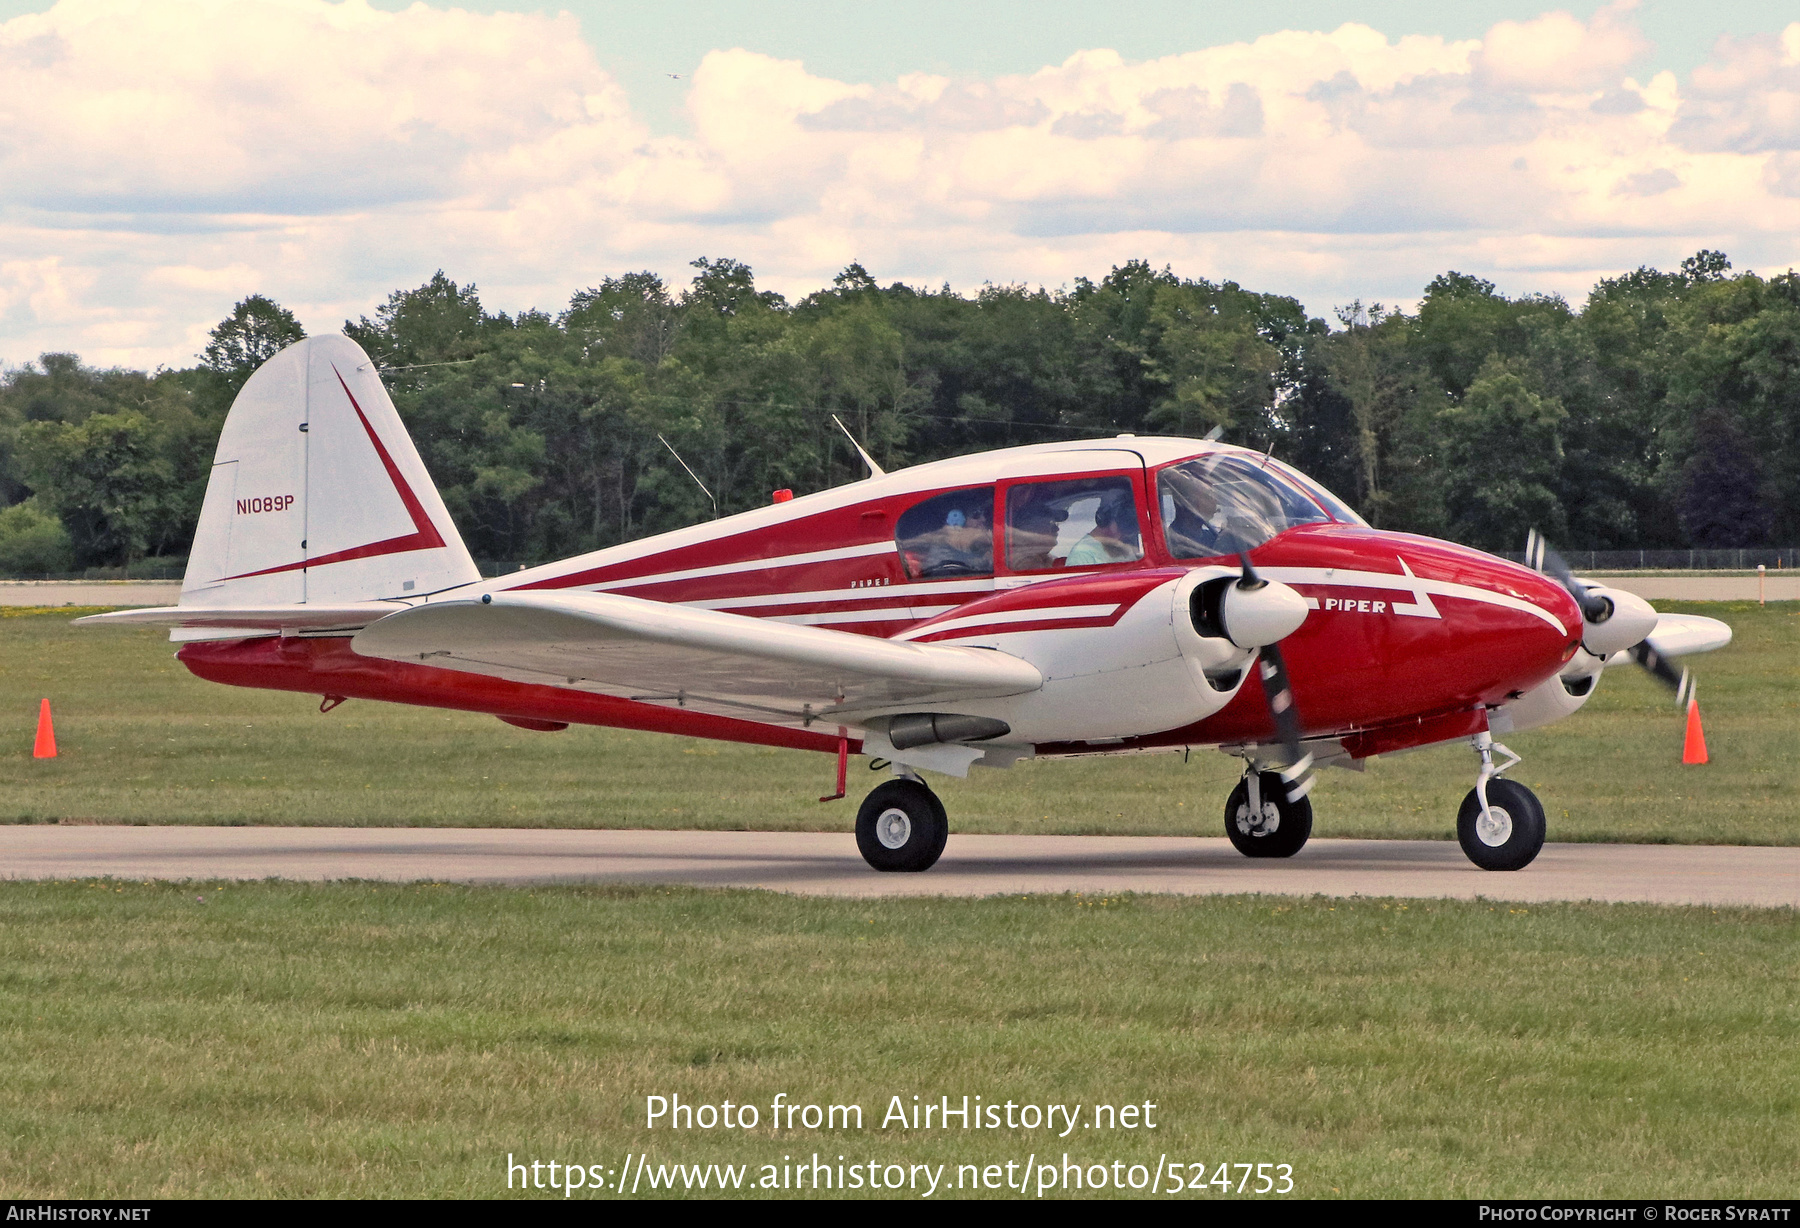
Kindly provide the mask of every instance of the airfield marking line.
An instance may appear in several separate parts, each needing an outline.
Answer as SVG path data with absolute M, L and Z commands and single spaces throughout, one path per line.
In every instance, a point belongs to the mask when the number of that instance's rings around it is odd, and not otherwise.
M 1245 859 L 1222 837 L 953 835 L 939 864 L 924 874 L 881 874 L 866 868 L 849 833 L 540 829 L 0 825 L 0 878 L 239 879 L 435 881 L 506 884 L 610 882 L 752 888 L 850 898 L 1113 892 L 1482 898 L 1520 902 L 1567 900 L 1800 908 L 1800 847 L 1700 845 L 1548 844 L 1533 865 L 1517 873 L 1490 873 L 1473 867 L 1453 841 L 1315 839 L 1294 859 Z

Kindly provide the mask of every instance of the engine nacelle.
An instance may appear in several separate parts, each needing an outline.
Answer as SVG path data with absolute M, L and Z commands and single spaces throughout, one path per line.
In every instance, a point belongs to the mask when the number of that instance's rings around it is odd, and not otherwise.
M 1027 694 L 957 701 L 951 714 L 905 711 L 879 715 L 864 726 L 881 732 L 880 755 L 945 771 L 919 754 L 928 747 L 961 746 L 965 755 L 980 747 L 1003 749 L 1050 742 L 1110 744 L 1195 723 L 1225 707 L 1242 684 L 1255 654 L 1220 636 L 1202 636 L 1189 615 L 1193 590 L 1202 583 L 1238 573 L 1204 567 L 1163 583 L 1138 598 L 1110 625 L 1013 631 L 1013 623 L 997 622 L 991 632 L 962 642 L 1007 652 L 1033 664 L 1044 675 L 1043 687 Z M 1058 582 L 1056 591 L 1070 595 L 1091 584 L 1098 600 L 1117 601 L 1111 576 L 1084 582 Z M 958 608 L 957 617 L 970 620 L 998 603 L 1003 611 L 1021 599 L 1017 591 Z
M 1643 598 L 1623 590 L 1600 587 L 1588 587 L 1589 596 L 1603 599 L 1606 608 L 1600 618 L 1592 620 L 1584 619 L 1583 646 L 1589 654 L 1603 658 L 1632 647 L 1649 636 L 1657 624 L 1659 615 Z
M 1523 731 L 1550 724 L 1574 714 L 1592 697 L 1604 667 L 1604 661 L 1578 648 L 1574 656 L 1561 672 L 1543 682 L 1521 697 L 1489 712 L 1490 729 L 1498 734 Z

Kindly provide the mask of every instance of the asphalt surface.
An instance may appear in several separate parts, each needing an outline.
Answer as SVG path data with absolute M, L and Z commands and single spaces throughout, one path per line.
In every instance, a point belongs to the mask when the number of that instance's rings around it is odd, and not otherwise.
M 178 880 L 231 879 L 458 881 L 475 883 L 626 882 L 757 888 L 804 894 L 853 897 L 1131 891 L 1199 895 L 1237 893 L 1490 899 L 1526 902 L 1569 900 L 1800 907 L 1800 848 L 1549 843 L 1530 868 L 1509 874 L 1473 868 L 1454 842 L 1316 839 L 1290 861 L 1249 861 L 1221 838 L 953 835 L 940 863 L 925 874 L 880 874 L 865 867 L 849 834 L 772 832 L 18 825 L 0 827 L 0 877 L 18 879 L 93 877 Z

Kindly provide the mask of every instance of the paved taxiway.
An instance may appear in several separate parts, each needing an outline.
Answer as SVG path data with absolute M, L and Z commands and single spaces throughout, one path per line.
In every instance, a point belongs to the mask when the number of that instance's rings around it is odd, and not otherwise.
M 745 887 L 848 897 L 911 895 L 970 896 L 1033 892 L 1271 893 L 1490 899 L 1525 902 L 1571 900 L 1800 907 L 1800 848 L 1551 843 L 1524 872 L 1490 873 L 1473 868 L 1453 842 L 1316 839 L 1291 861 L 1251 861 L 1237 854 L 1223 838 L 953 835 L 940 864 L 924 875 L 877 874 L 865 867 L 849 834 L 759 832 L 33 825 L 0 827 L 0 878 L 31 879 L 110 876 L 127 879 L 437 880 L 481 883 L 626 882 Z

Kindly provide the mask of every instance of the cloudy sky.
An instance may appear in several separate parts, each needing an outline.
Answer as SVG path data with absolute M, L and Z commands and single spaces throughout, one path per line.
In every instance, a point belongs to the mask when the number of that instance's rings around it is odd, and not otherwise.
M 987 281 L 1061 285 L 1134 257 L 1301 298 L 1318 315 L 1352 299 L 1411 302 L 1431 275 L 1450 267 L 1490 277 L 1508 292 L 1554 291 L 1579 299 L 1594 279 L 1647 263 L 1669 268 L 1701 246 L 1725 249 L 1740 269 L 1800 267 L 1800 20 L 1773 0 L 1585 3 L 1564 10 L 1510 0 L 1297 0 L 1259 5 L 1183 3 L 709 0 L 678 4 L 572 3 L 566 10 L 313 0 L 0 0 L 0 364 L 69 349 L 98 364 L 187 365 L 237 298 L 266 292 L 322 331 L 444 268 L 496 308 L 561 307 L 575 288 L 643 267 L 684 282 L 694 256 L 734 256 L 753 265 L 763 286 L 799 296 L 859 259 L 880 279 L 972 289 Z

